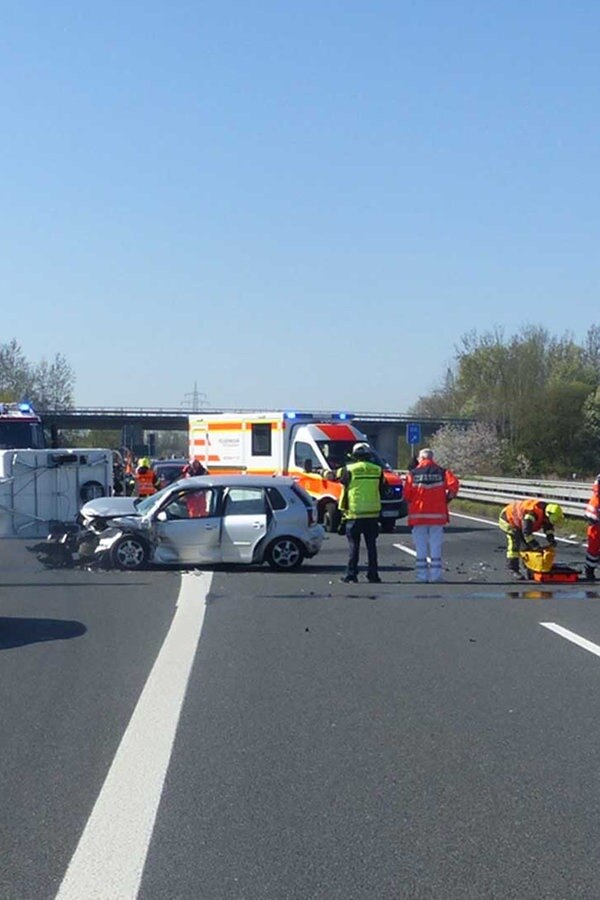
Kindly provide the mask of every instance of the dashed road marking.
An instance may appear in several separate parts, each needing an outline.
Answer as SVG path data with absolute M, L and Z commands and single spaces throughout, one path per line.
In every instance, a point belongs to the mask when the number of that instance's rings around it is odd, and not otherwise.
M 552 622 L 539 622 L 540 625 L 577 645 L 595 655 L 600 656 L 600 646 L 561 626 Z

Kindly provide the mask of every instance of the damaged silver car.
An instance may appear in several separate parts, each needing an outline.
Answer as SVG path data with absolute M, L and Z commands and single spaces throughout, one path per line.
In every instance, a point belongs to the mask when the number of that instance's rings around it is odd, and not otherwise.
M 212 476 L 208 475 L 181 480 L 146 498 L 121 497 L 99 498 L 86 503 L 81 509 L 78 528 L 56 529 L 39 551 L 68 565 L 80 561 L 95 561 L 125 570 L 135 570 L 150 564 L 171 564 L 192 565 L 228 563 L 261 564 L 265 562 L 276 570 L 293 570 L 320 551 L 325 531 L 318 523 L 313 499 L 291 477 L 235 476 Z

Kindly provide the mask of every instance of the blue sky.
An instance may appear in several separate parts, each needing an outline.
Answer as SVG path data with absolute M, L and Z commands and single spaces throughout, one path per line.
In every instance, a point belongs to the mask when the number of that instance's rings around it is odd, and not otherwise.
M 463 334 L 501 328 L 510 334 L 529 324 L 543 324 L 557 337 L 569 331 L 578 340 L 598 321 L 600 143 L 598 42 L 600 7 L 596 2 L 340 0 L 103 1 L 24 0 L 4 5 L 0 44 L 0 286 L 3 310 L 0 343 L 16 337 L 31 362 L 63 354 L 75 371 L 77 405 L 180 407 L 196 386 L 212 407 L 338 409 L 401 412 L 440 383 Z

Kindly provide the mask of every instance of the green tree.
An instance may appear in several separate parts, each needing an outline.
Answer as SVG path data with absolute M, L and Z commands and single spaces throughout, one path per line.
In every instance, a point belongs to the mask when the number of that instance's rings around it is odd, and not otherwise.
M 50 363 L 44 359 L 36 365 L 28 361 L 19 343 L 14 338 L 6 344 L 0 344 L 0 398 L 7 402 L 25 400 L 32 402 L 37 408 L 68 409 L 73 405 L 73 396 L 75 376 L 64 356 L 58 353 Z
M 73 395 L 75 380 L 74 373 L 62 354 L 56 354 L 52 362 L 48 363 L 45 359 L 33 368 L 32 400 L 39 408 L 56 410 L 61 409 L 70 409 L 73 405 Z
M 414 411 L 421 413 L 434 408 L 436 416 L 457 415 L 476 419 L 494 428 L 503 442 L 507 471 L 556 472 L 587 471 L 589 466 L 597 468 L 593 461 L 599 438 L 600 398 L 597 394 L 600 383 L 600 327 L 590 327 L 583 345 L 577 344 L 570 333 L 554 338 L 544 327 L 529 325 L 507 339 L 500 328 L 480 335 L 473 331 L 464 335 L 457 350 L 452 379 L 447 374 L 442 386 L 427 397 L 420 397 Z
M 0 345 L 0 395 L 5 402 L 15 402 L 31 398 L 34 380 L 32 366 L 27 360 L 22 349 L 14 337 L 10 342 Z

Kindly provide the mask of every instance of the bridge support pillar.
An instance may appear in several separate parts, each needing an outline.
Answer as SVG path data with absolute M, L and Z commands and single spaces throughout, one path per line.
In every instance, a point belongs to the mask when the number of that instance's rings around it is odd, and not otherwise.
M 149 452 L 144 439 L 144 431 L 143 426 L 131 423 L 124 425 L 121 431 L 121 436 L 122 446 L 129 448 L 135 456 L 144 455 Z

